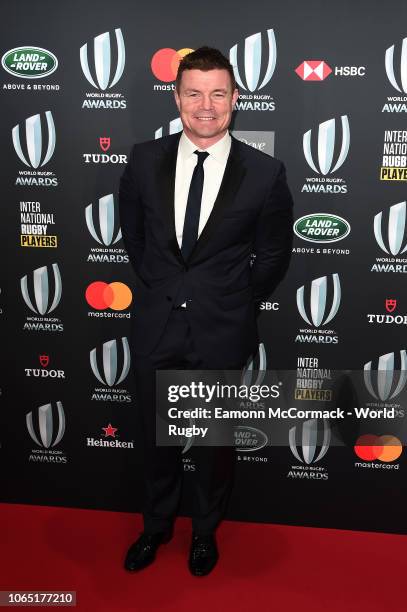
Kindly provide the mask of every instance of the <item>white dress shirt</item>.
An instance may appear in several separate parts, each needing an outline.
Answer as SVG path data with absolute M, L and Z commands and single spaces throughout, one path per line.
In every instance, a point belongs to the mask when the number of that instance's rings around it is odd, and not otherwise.
M 199 237 L 210 215 L 220 188 L 231 146 L 231 137 L 228 131 L 222 139 L 206 149 L 209 154 L 204 163 L 204 181 L 198 232 Z M 184 222 L 189 190 L 193 172 L 199 158 L 193 152 L 197 150 L 201 151 L 183 132 L 180 138 L 178 149 L 176 169 L 174 202 L 175 210 L 175 223 L 176 235 L 179 246 L 181 249 Z

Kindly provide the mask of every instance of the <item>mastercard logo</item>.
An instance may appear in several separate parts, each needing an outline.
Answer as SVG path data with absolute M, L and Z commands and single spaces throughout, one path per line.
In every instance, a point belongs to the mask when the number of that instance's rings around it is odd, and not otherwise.
M 164 82 L 170 82 L 176 79 L 179 63 L 183 57 L 195 50 L 188 48 L 184 48 L 177 51 L 170 48 L 164 48 L 157 51 L 153 56 L 151 62 L 151 70 L 156 78 Z
M 132 293 L 128 286 L 120 282 L 114 282 L 109 284 L 101 281 L 97 281 L 90 284 L 86 290 L 85 296 L 88 304 L 93 308 L 97 310 L 104 310 L 110 308 L 111 310 L 120 311 L 128 308 L 132 301 Z
M 371 461 L 378 460 L 384 462 L 392 462 L 399 458 L 403 449 L 401 441 L 397 437 L 390 435 L 377 436 L 377 435 L 366 434 L 359 437 L 354 448 L 356 455 L 360 458 L 366 461 Z

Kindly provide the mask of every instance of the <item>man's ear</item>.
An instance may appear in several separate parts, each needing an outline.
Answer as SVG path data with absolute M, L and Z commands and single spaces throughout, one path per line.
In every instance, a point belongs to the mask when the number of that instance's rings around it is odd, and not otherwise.
M 239 95 L 239 92 L 237 88 L 234 89 L 232 96 L 232 101 L 234 107 L 236 103 Z

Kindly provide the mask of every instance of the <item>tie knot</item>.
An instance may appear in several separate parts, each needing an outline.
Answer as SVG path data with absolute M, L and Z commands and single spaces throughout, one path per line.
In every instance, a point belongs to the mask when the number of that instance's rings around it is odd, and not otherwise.
M 205 151 L 201 152 L 197 150 L 193 152 L 197 155 L 198 159 L 197 165 L 202 167 L 205 160 L 209 155 L 209 153 Z

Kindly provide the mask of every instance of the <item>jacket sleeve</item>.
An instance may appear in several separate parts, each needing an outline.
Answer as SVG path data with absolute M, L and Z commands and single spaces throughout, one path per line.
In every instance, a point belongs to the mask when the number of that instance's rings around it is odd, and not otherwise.
M 257 222 L 254 244 L 254 253 L 255 257 L 252 269 L 252 282 L 254 290 L 254 297 L 258 314 L 261 301 L 265 300 L 271 295 L 286 273 L 291 256 L 293 236 L 293 200 L 287 184 L 284 164 L 280 163 L 280 167 L 275 176 L 268 196 L 265 201 Z
M 136 163 L 136 147 L 134 146 L 130 154 L 128 163 L 121 178 L 119 190 L 119 210 L 121 229 L 124 243 L 131 263 L 133 268 L 137 274 L 141 261 L 144 249 L 145 241 L 143 205 L 137 180 Z

